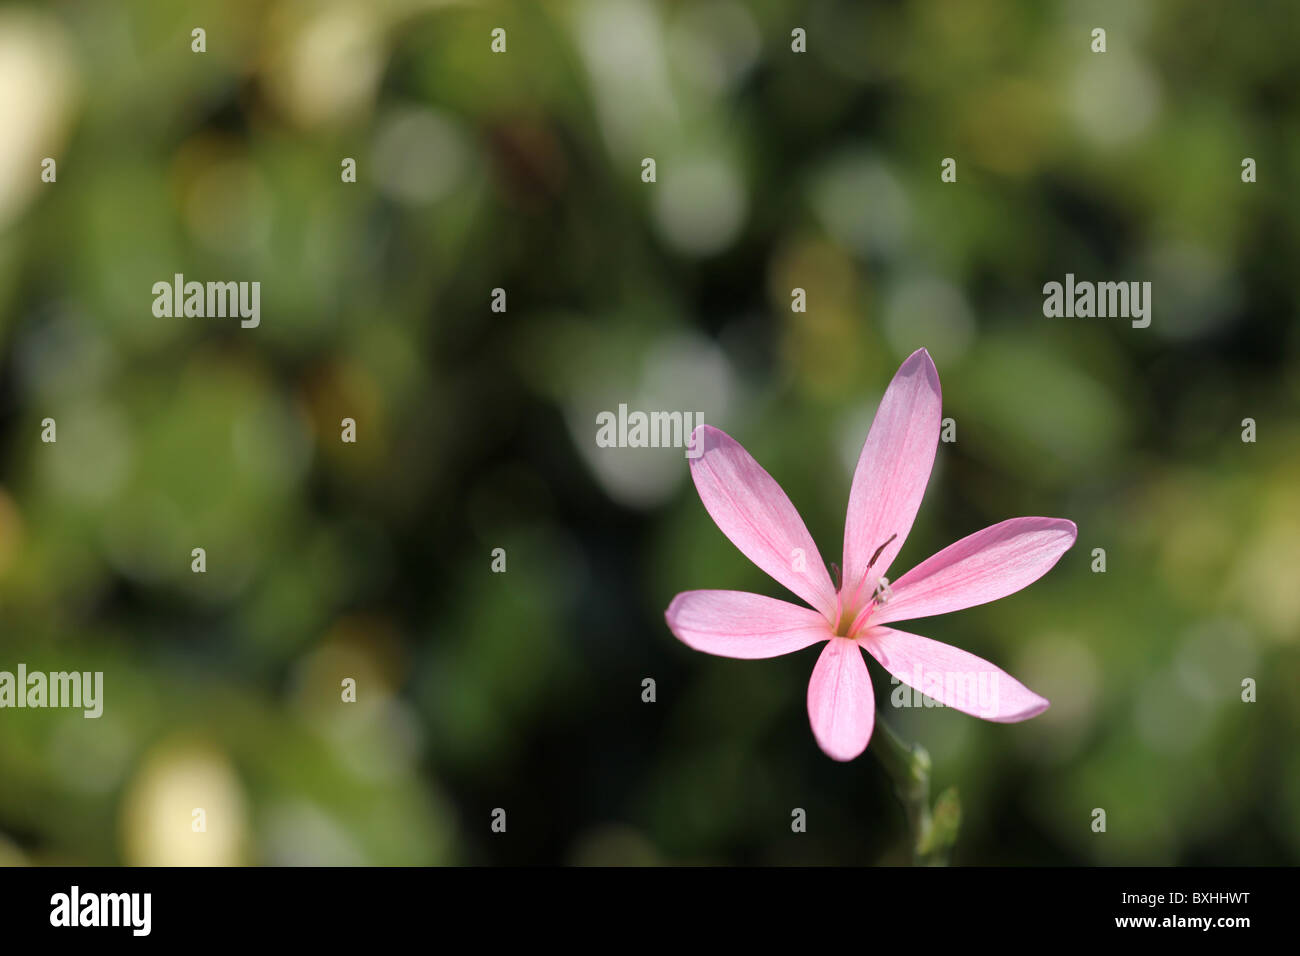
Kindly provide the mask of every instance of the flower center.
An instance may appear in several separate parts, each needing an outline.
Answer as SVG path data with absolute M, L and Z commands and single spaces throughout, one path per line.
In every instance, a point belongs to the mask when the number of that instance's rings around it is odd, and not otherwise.
M 873 580 L 869 572 L 887 545 L 897 537 L 896 532 L 876 550 L 869 561 L 861 579 L 851 593 L 846 593 L 845 587 L 839 586 L 839 568 L 835 568 L 838 600 L 840 605 L 839 616 L 834 632 L 837 637 L 856 639 L 865 629 L 871 614 L 877 604 L 884 604 L 892 595 L 888 579 L 883 575 Z
M 862 629 L 858 619 L 860 615 L 852 612 L 847 607 L 841 615 L 834 632 L 836 637 L 851 639 L 856 639 L 858 631 Z
M 880 601 L 877 596 L 881 593 L 879 584 L 865 605 L 858 607 L 848 604 L 843 605 L 839 620 L 835 632 L 836 636 L 851 639 L 857 639 L 865 629 L 873 610 Z M 887 581 L 881 579 L 882 583 L 887 587 Z

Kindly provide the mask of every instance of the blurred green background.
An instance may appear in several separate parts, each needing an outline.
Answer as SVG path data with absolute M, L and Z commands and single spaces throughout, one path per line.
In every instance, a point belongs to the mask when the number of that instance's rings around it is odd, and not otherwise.
M 792 496 L 827 561 L 838 561 L 851 471 L 880 395 L 903 356 L 924 345 L 936 359 L 958 441 L 941 446 L 924 505 L 894 574 L 969 532 L 1017 514 L 1071 517 L 1080 541 L 1044 580 L 1006 600 L 911 627 L 991 659 L 1053 702 L 1047 714 L 1021 725 L 992 725 L 946 709 L 892 710 L 885 673 L 871 663 L 881 716 L 932 753 L 936 787 L 958 786 L 965 816 L 955 863 L 1271 864 L 1300 862 L 1300 490 L 1296 263 L 1300 258 L 1300 8 L 1290 0 L 1239 4 L 1009 0 L 499 3 L 86 0 L 0 7 L 0 669 L 103 670 L 105 713 L 0 710 L 0 860 L 10 863 L 906 863 L 905 820 L 873 755 L 837 765 L 816 748 L 804 707 L 815 650 L 757 663 L 714 659 L 678 644 L 661 616 L 676 591 L 729 586 L 787 598 L 719 533 L 696 498 L 680 449 L 598 449 L 594 413 L 619 408 L 696 411 L 740 440 Z M 227 319 L 153 317 L 151 285 L 174 275 L 262 282 L 260 328 Z M 1043 317 L 1042 284 L 1077 278 L 1153 282 L 1153 323 Z M 359 442 L 340 442 L 341 418 L 356 418 Z M 342 678 L 358 680 L 358 703 L 340 702 Z M 207 573 L 190 572 L 191 548 L 207 549 Z M 940 183 L 942 158 L 957 159 L 957 183 Z M 1090 52 L 1092 28 L 1107 29 L 1107 53 Z M 790 311 L 791 288 L 807 290 L 808 312 Z M 808 811 L 808 833 L 790 832 L 794 807 Z M 507 573 L 491 573 L 492 548 L 507 549 Z M 191 808 L 207 810 L 208 832 L 191 832 Z M 1257 160 L 1258 183 L 1241 182 L 1242 158 Z M 490 311 L 491 289 L 507 290 L 508 312 Z M 508 833 L 490 832 L 495 807 L 508 811 Z M 39 180 L 45 156 L 57 159 L 57 183 Z M 807 54 L 790 51 L 793 28 L 807 30 Z M 641 182 L 642 158 L 656 158 L 657 183 Z M 58 443 L 41 442 L 43 418 L 57 420 Z M 340 182 L 344 157 L 357 160 L 357 183 Z M 1258 702 L 1240 701 L 1245 677 L 1258 681 Z

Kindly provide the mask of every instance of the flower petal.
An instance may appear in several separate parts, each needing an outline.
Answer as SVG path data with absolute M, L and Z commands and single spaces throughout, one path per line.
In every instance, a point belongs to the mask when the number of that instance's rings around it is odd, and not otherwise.
M 941 427 L 941 392 L 937 371 L 926 349 L 919 349 L 902 364 L 880 402 L 857 464 L 849 498 L 844 541 L 844 591 L 851 601 L 863 586 L 868 564 L 878 548 L 880 553 L 870 571 L 873 579 L 884 574 L 900 550 L 912 526 L 931 473 Z
M 934 640 L 889 628 L 877 627 L 869 630 L 862 643 L 866 650 L 888 671 L 899 680 L 947 706 L 986 720 L 1006 723 L 1022 721 L 1038 715 L 1048 708 L 1050 703 L 992 664 L 970 653 Z
M 691 459 L 691 473 L 703 504 L 724 534 L 754 563 L 833 622 L 837 614 L 836 591 L 818 551 L 799 514 L 775 480 L 733 439 L 719 429 L 704 424 L 692 434 L 692 447 L 700 450 L 699 456 Z
M 837 637 L 831 639 L 820 655 L 811 677 L 807 700 L 809 717 L 816 740 L 823 751 L 834 760 L 846 761 L 854 759 L 866 749 L 874 726 L 874 697 L 866 665 L 856 641 Z
M 746 592 L 726 590 L 697 590 L 678 594 L 669 605 L 665 615 L 670 629 L 681 641 L 694 649 L 719 656 L 742 659 L 769 658 L 793 652 L 830 637 L 832 633 L 825 619 L 816 611 L 780 600 Z
M 872 610 L 869 621 L 874 624 L 932 616 L 993 601 L 1024 588 L 1049 571 L 1077 537 L 1077 527 L 1069 520 L 1042 517 L 1025 517 L 1006 520 L 961 539 L 910 570 L 891 585 L 892 593 L 887 602 Z

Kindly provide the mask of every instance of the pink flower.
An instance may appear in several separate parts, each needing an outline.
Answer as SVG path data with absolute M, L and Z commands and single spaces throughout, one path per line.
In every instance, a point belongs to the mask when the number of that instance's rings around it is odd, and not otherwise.
M 937 370 L 923 348 L 904 361 L 882 399 L 862 451 L 850 491 L 844 541 L 842 586 L 836 588 L 799 514 L 775 480 L 731 437 L 710 425 L 699 426 L 692 438 L 699 456 L 691 460 L 691 474 L 706 509 L 724 534 L 756 565 L 810 605 L 812 609 L 757 594 L 722 589 L 678 593 L 665 612 L 669 629 L 688 646 L 711 654 L 742 659 L 775 657 L 826 641 L 812 673 L 806 702 L 813 733 L 824 753 L 837 760 L 851 760 L 866 750 L 874 724 L 874 696 L 861 648 L 898 679 L 947 706 L 996 722 L 1018 722 L 1040 714 L 1050 703 L 990 663 L 957 648 L 885 625 L 980 605 L 1019 591 L 1046 573 L 1076 540 L 1077 526 L 1065 519 L 1030 517 L 1010 519 L 961 539 L 890 583 L 885 575 L 910 531 L 932 469 L 941 425 L 941 395 Z

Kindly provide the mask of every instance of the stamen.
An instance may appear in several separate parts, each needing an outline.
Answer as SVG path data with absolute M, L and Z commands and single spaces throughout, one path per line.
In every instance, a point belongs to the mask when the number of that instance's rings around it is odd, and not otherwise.
M 844 606 L 851 608 L 858 608 L 858 602 L 868 581 L 871 568 L 886 548 L 899 534 L 894 533 L 876 549 Z M 850 634 L 854 633 L 858 627 L 865 619 L 874 603 L 884 603 L 877 598 L 859 609 L 849 630 Z M 873 596 L 878 596 L 881 592 L 879 584 L 873 590 Z
M 872 567 L 883 551 L 898 535 L 895 533 L 888 539 L 877 549 L 868 563 L 867 568 L 868 570 Z

